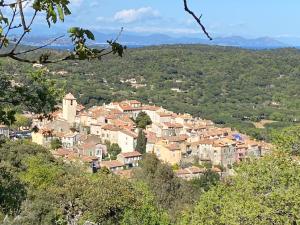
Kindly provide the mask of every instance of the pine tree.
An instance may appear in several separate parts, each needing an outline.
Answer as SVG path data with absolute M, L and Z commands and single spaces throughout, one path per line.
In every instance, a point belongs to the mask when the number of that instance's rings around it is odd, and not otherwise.
M 141 154 L 145 154 L 146 152 L 146 147 L 147 139 L 142 129 L 140 129 L 138 135 L 137 140 L 136 151 L 140 152 Z

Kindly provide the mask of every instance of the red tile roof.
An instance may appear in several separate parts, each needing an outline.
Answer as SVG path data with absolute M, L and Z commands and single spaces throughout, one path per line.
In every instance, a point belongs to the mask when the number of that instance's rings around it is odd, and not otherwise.
M 136 100 L 130 100 L 129 103 L 132 104 L 140 104 L 142 103 Z
M 102 125 L 102 129 L 107 130 L 114 131 L 118 131 L 121 130 L 117 127 L 113 125 L 108 124 L 103 126 Z
M 154 111 L 156 111 L 160 109 L 160 107 L 156 106 L 146 105 L 142 107 L 143 110 Z
M 70 93 L 69 93 L 63 98 L 66 100 L 76 100 L 76 98 Z
M 124 111 L 130 111 L 134 110 L 134 108 L 128 104 L 126 104 L 122 103 L 124 104 L 119 104 L 120 108 Z
M 193 174 L 203 173 L 207 170 L 205 168 L 201 168 L 193 166 L 188 168 L 185 168 Z
M 223 171 L 220 169 L 221 168 L 216 167 L 212 168 L 212 171 L 218 173 L 219 173 Z
M 188 139 L 188 135 L 181 135 L 177 136 L 167 136 L 162 138 L 166 140 L 167 140 L 171 142 L 182 142 L 187 140 Z
M 75 152 L 72 151 L 67 149 L 61 148 L 58 149 L 52 152 L 53 155 L 63 157 Z
M 177 144 L 171 144 L 167 145 L 167 148 L 172 151 L 179 150 L 181 149 L 179 145 Z
M 138 136 L 136 133 L 125 129 L 123 129 L 119 131 L 125 134 L 134 138 L 137 138 Z
M 109 169 L 119 167 L 123 167 L 124 165 L 124 164 L 116 160 L 111 160 L 113 161 L 101 161 L 100 164 L 101 167 L 107 167 Z
M 186 169 L 180 169 L 176 171 L 175 170 L 175 174 L 178 176 L 183 175 L 187 175 L 191 173 Z
M 125 158 L 139 157 L 143 155 L 137 151 L 134 151 L 132 152 L 121 153 L 119 154 Z
M 169 128 L 180 128 L 184 127 L 180 124 L 176 123 L 164 122 L 166 123 L 162 123 Z
M 77 111 L 81 111 L 85 109 L 85 106 L 84 106 L 80 104 L 78 104 L 76 108 Z

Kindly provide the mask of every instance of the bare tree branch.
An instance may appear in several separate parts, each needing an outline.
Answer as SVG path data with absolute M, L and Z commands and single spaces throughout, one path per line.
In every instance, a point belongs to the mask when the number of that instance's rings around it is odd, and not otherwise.
M 44 45 L 42 45 L 38 47 L 31 49 L 19 52 L 17 52 L 13 55 L 19 55 L 24 54 L 38 50 L 46 47 L 49 46 L 58 40 L 64 37 L 64 35 L 62 35 L 60 36 L 55 38 L 49 42 Z
M 194 12 L 189 9 L 188 5 L 187 0 L 183 0 L 184 4 L 184 10 L 190 14 L 196 21 L 200 26 L 202 30 L 207 37 L 208 38 L 211 40 L 212 40 L 212 38 L 206 30 L 205 26 L 202 24 L 201 19 L 202 15 L 198 16 L 200 17 L 196 16 L 196 14 Z
M 13 14 L 7 30 L 3 38 L 2 39 L 0 46 L 0 50 L 3 46 L 5 41 L 6 40 L 9 33 L 11 29 L 13 29 L 12 25 L 16 16 L 17 7 L 15 6 L 13 10 Z
M 27 29 L 25 18 L 23 11 L 23 9 L 22 0 L 18 0 L 18 3 L 20 15 L 22 24 L 24 31 L 25 32 L 26 32 L 28 28 Z
M 29 24 L 27 28 L 25 30 L 24 27 L 23 28 L 24 32 L 23 30 L 23 33 L 19 39 L 16 43 L 14 48 L 13 48 L 11 52 L 14 53 L 12 52 L 16 52 L 15 51 L 25 36 L 30 30 L 30 28 L 34 21 L 36 17 L 37 13 L 37 11 L 35 11 Z M 21 25 L 23 26 L 25 25 Z M 20 11 L 21 13 L 21 10 Z

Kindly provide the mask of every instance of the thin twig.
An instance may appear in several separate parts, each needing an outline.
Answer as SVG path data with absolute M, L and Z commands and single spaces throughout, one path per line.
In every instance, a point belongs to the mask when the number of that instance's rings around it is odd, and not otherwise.
M 12 17 L 7 30 L 2 40 L 0 45 L 0 49 L 2 49 L 3 46 L 5 41 L 6 40 L 9 33 L 12 28 L 12 25 L 14 21 L 16 14 L 17 6 L 14 7 L 14 8 Z
M 14 55 L 17 55 L 24 54 L 38 50 L 46 47 L 50 45 L 60 39 L 64 37 L 66 35 L 62 35 L 52 40 L 44 45 L 31 49 L 15 53 Z
M 194 12 L 189 9 L 188 5 L 187 0 L 183 0 L 184 4 L 184 10 L 190 14 L 191 16 L 192 14 L 192 16 L 200 26 L 205 35 L 211 40 L 212 40 L 212 38 L 206 30 L 205 26 L 202 24 L 201 19 L 202 15 L 198 17 Z
M 28 28 L 27 28 L 24 14 L 23 9 L 22 1 L 20 0 L 18 0 L 18 3 L 20 15 L 23 28 L 24 32 L 26 32 Z
M 14 53 L 17 48 L 25 36 L 30 30 L 30 28 L 33 23 L 35 18 L 36 18 L 37 12 L 38 11 L 35 11 L 33 16 L 27 28 L 28 29 L 24 29 L 23 27 L 24 32 L 23 33 L 19 39 L 16 43 L 14 47 L 11 52 L 12 53 Z

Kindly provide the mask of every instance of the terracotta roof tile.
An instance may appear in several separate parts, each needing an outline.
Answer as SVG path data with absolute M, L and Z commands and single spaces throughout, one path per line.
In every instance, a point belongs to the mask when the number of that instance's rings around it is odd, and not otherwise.
M 125 158 L 139 157 L 143 155 L 137 151 L 134 151 L 132 152 L 121 153 L 119 154 Z
M 101 161 L 100 164 L 101 167 L 107 167 L 109 169 L 113 168 L 120 167 L 124 166 L 124 164 L 116 160 L 111 160 L 113 161 Z
M 107 130 L 114 131 L 118 131 L 121 130 L 117 127 L 113 125 L 109 124 L 102 126 L 102 129 Z
M 66 100 L 76 100 L 76 98 L 70 93 L 69 93 L 63 98 Z

